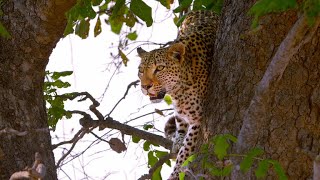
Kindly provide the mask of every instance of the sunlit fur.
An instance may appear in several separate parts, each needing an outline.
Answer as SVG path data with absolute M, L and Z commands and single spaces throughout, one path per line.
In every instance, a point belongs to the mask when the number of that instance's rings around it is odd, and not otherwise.
M 200 130 L 203 111 L 203 104 L 207 94 L 208 77 L 210 72 L 213 54 L 216 28 L 218 21 L 218 17 L 213 13 L 209 11 L 197 11 L 189 13 L 183 23 L 177 39 L 166 48 L 162 48 L 147 52 L 140 48 L 137 50 L 141 60 L 139 68 L 139 77 L 141 81 L 141 87 L 144 94 L 149 96 L 152 102 L 159 102 L 167 94 L 171 95 L 176 113 L 176 117 L 173 121 L 172 119 L 166 124 L 171 126 L 175 120 L 175 135 L 166 135 L 171 138 L 174 137 L 172 152 L 178 152 L 175 168 L 169 179 L 178 179 L 178 175 L 181 165 L 194 151 L 197 138 Z M 174 129 L 172 126 L 170 129 Z

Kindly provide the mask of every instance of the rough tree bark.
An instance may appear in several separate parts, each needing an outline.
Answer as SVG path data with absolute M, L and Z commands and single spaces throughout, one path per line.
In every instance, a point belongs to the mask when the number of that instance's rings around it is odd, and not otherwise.
M 298 18 L 296 12 L 290 11 L 280 14 L 272 14 L 261 18 L 259 30 L 253 31 L 250 27 L 252 20 L 247 14 L 249 8 L 253 5 L 254 1 L 238 1 L 226 0 L 224 6 L 221 19 L 221 25 L 218 31 L 213 69 L 211 76 L 211 82 L 207 116 L 207 124 L 203 129 L 205 140 L 216 134 L 229 133 L 238 136 L 242 127 L 250 125 L 243 121 L 257 87 L 269 65 L 279 46 Z M 312 178 L 313 161 L 320 150 L 320 126 L 319 122 L 320 104 L 320 28 L 318 28 L 310 41 L 302 46 L 298 52 L 291 59 L 277 85 L 272 87 L 270 97 L 266 99 L 264 112 L 257 121 L 255 137 L 246 139 L 248 144 L 239 144 L 233 148 L 233 152 L 244 153 L 248 148 L 259 147 L 263 148 L 266 153 L 265 157 L 271 158 L 279 161 L 290 179 L 303 179 Z M 249 175 L 243 176 L 237 171 L 232 179 L 245 179 L 254 178 L 253 170 Z M 268 176 L 275 176 L 272 172 Z M 254 146 L 247 147 L 249 143 Z M 246 147 L 239 150 L 240 147 Z
M 2 8 L 4 13 L 0 20 L 11 34 L 12 38 L 8 39 L 0 38 L 0 130 L 7 128 L 12 128 L 19 131 L 28 131 L 29 133 L 24 136 L 18 136 L 8 133 L 0 133 L 0 179 L 9 179 L 11 174 L 17 171 L 23 170 L 27 166 L 32 166 L 35 152 L 39 152 L 43 156 L 44 163 L 47 168 L 47 174 L 45 179 L 57 179 L 54 158 L 51 148 L 51 139 L 48 131 L 40 132 L 35 129 L 48 128 L 47 121 L 46 112 L 42 89 L 46 66 L 50 55 L 57 42 L 62 36 L 66 24 L 65 13 L 76 1 L 46 0 L 37 1 L 21 0 L 4 1 Z

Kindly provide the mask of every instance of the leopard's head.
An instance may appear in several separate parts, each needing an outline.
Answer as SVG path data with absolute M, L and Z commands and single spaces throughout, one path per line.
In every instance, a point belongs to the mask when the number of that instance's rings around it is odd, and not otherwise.
M 156 49 L 149 52 L 146 51 L 141 48 L 136 49 L 141 59 L 141 62 L 139 66 L 139 71 L 138 75 L 141 81 L 141 89 L 144 94 L 149 96 L 152 102 L 160 102 L 164 97 L 167 92 L 169 95 L 179 82 L 181 75 L 181 63 L 183 62 L 185 53 L 185 46 L 181 43 L 175 43 L 165 48 Z

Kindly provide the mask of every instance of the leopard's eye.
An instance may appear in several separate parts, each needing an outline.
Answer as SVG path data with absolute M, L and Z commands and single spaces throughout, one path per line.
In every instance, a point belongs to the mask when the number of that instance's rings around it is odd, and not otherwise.
M 158 67 L 157 65 L 156 72 L 158 71 L 162 71 L 165 67 L 166 66 L 160 65 Z
M 138 68 L 139 73 L 143 73 L 143 68 L 141 67 Z

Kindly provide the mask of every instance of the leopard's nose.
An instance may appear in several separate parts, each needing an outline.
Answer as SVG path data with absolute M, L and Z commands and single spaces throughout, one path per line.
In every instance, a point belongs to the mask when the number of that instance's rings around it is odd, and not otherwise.
M 143 88 L 147 90 L 151 88 L 153 85 L 154 84 L 151 84 L 147 85 L 141 85 L 142 87 Z

